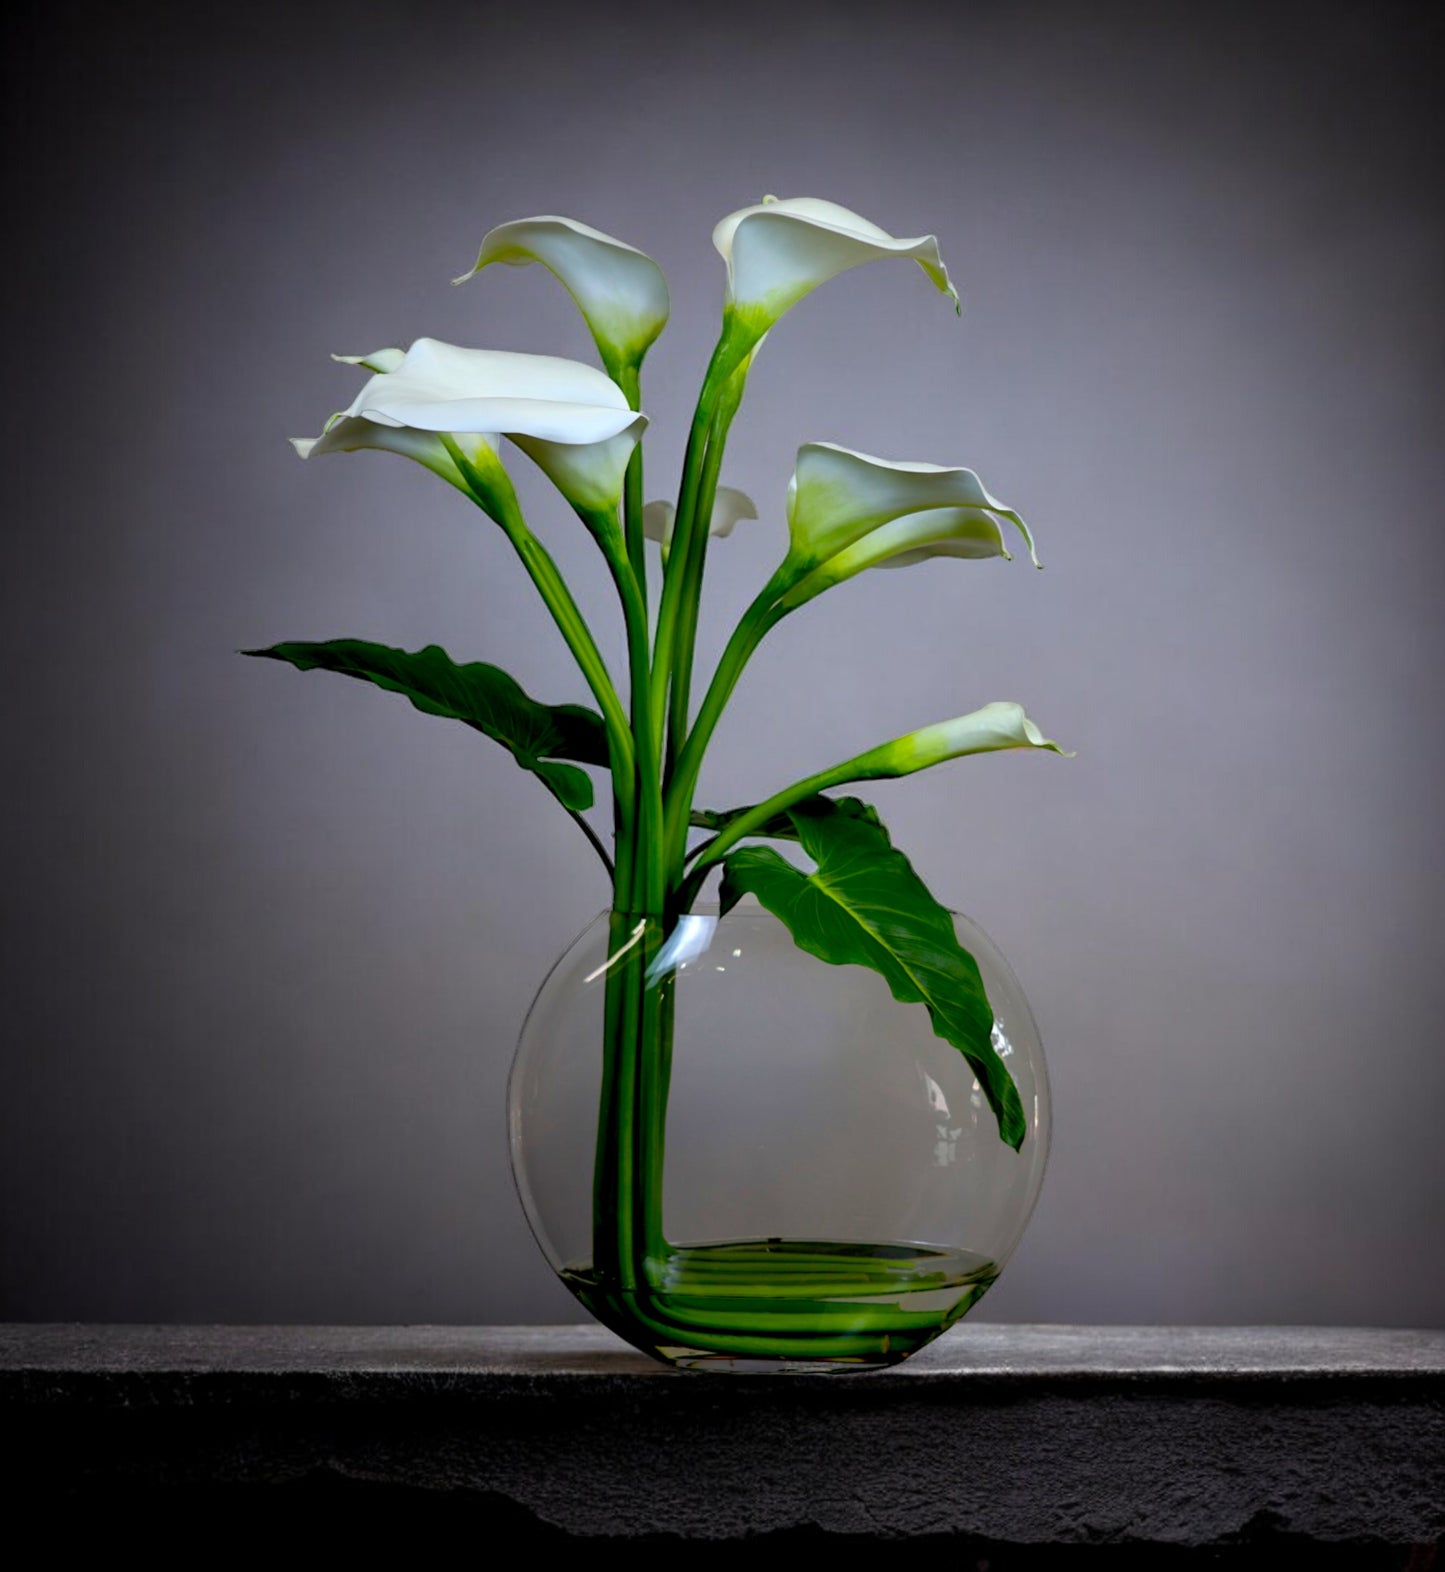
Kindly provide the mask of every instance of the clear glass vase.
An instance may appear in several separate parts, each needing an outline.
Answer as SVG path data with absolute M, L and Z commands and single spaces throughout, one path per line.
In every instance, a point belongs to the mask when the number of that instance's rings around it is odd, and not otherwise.
M 1049 1100 L 1043 1052 L 1030 1011 L 1012 971 L 987 936 L 965 916 L 954 917 L 960 940 L 978 963 L 995 1019 L 994 1043 L 1017 1084 L 1029 1125 L 1020 1151 L 1008 1147 L 963 1055 L 935 1035 L 924 1006 L 896 1002 L 882 977 L 863 967 L 829 965 L 800 950 L 780 922 L 749 897 L 725 916 L 703 906 L 665 933 L 660 923 L 607 911 L 592 922 L 548 974 L 525 1021 L 509 1085 L 510 1155 L 530 1227 L 555 1271 L 593 1315 L 636 1347 L 678 1367 L 744 1370 L 855 1370 L 893 1365 L 932 1340 L 979 1302 L 1019 1240 L 1040 1189 L 1049 1141 Z

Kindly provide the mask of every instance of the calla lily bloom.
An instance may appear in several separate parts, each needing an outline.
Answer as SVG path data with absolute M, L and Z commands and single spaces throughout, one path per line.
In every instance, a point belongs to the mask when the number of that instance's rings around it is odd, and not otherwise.
M 294 442 L 303 457 L 367 447 L 403 452 L 457 484 L 460 479 L 442 437 L 453 437 L 467 457 L 484 470 L 496 461 L 497 437 L 506 435 L 539 465 L 573 506 L 582 512 L 614 511 L 621 493 L 626 465 L 647 420 L 633 411 L 616 383 L 595 368 L 555 357 L 465 348 L 421 338 L 397 360 L 397 351 L 379 351 L 365 357 L 338 357 L 378 369 L 347 410 L 334 418 L 320 438 Z
M 730 213 L 713 229 L 714 244 L 728 266 L 727 311 L 737 338 L 733 348 L 739 356 L 790 308 L 825 281 L 864 262 L 885 257 L 913 258 L 937 287 L 959 307 L 958 294 L 949 277 L 934 235 L 898 239 L 846 207 L 817 198 L 774 199 Z
M 905 515 L 870 531 L 860 540 L 831 557 L 781 598 L 780 605 L 793 610 L 821 592 L 870 568 L 895 568 L 908 566 L 936 556 L 949 556 L 971 560 L 999 557 L 1010 559 L 997 518 L 985 509 L 942 507 Z
M 736 488 L 719 486 L 716 492 L 709 530 L 711 536 L 721 538 L 730 535 L 739 520 L 758 518 L 756 506 L 750 497 Z M 660 543 L 665 550 L 670 547 L 676 509 L 671 501 L 660 500 L 648 503 L 643 510 L 643 531 L 646 538 Z
M 1022 706 L 1013 702 L 992 702 L 969 714 L 925 727 L 895 739 L 858 757 L 839 769 L 841 779 L 890 778 L 909 774 L 955 758 L 1010 749 L 1040 749 L 1071 757 L 1059 744 L 1045 737 L 1038 726 L 1026 714 Z
M 789 486 L 787 510 L 791 544 L 785 569 L 789 587 L 875 530 L 907 515 L 929 510 L 965 508 L 986 511 L 1010 521 L 1020 532 L 1037 566 L 1032 536 L 1021 517 L 991 496 L 971 469 L 916 462 L 889 461 L 827 443 L 809 443 L 799 450 L 794 476 Z
M 463 492 L 469 491 L 465 480 L 439 436 L 433 433 L 385 426 L 341 412 L 332 416 L 320 438 L 290 438 L 298 455 L 304 458 L 338 452 L 372 450 L 395 452 L 415 460 Z M 380 373 L 393 372 L 405 359 L 406 351 L 389 346 L 363 355 L 332 355 L 332 360 Z M 491 451 L 484 436 L 458 437 L 464 455 L 474 464 L 485 461 L 485 454 Z
M 1045 736 L 1018 703 L 996 701 L 966 715 L 916 730 L 797 782 L 762 803 L 732 816 L 698 859 L 694 877 L 721 858 L 741 839 L 761 832 L 774 817 L 815 794 L 856 782 L 905 776 L 955 758 L 1011 749 L 1048 750 L 1067 757 L 1074 756 Z
M 490 231 L 483 239 L 474 269 L 453 281 L 460 284 L 494 262 L 515 266 L 539 263 L 553 273 L 573 299 L 592 334 L 605 368 L 616 379 L 636 370 L 669 318 L 670 302 L 666 281 L 656 262 L 632 246 L 570 218 L 546 215 L 509 222 Z
M 495 432 L 572 445 L 592 444 L 615 437 L 638 421 L 615 382 L 593 367 L 559 357 L 459 347 L 429 338 L 418 339 L 393 368 L 375 374 L 344 413 L 386 425 L 434 431 Z

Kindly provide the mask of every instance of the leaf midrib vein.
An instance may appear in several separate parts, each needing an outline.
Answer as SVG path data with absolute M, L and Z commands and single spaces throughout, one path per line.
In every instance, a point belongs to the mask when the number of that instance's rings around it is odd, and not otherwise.
M 834 891 L 826 875 L 819 869 L 809 877 L 809 881 L 831 900 L 845 916 L 850 918 L 881 948 L 890 956 L 918 990 L 923 999 L 931 1003 L 935 1002 L 933 991 L 927 988 L 915 969 L 887 945 L 874 926 L 864 920 L 858 908 L 850 906 Z M 887 907 L 877 908 L 906 919 L 909 914 Z

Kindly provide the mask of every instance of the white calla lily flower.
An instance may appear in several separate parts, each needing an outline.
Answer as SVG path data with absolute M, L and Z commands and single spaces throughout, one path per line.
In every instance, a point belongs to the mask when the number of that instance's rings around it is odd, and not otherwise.
M 799 450 L 794 476 L 789 486 L 787 510 L 790 535 L 787 582 L 794 584 L 877 529 L 909 515 L 930 510 L 963 508 L 986 511 L 1011 522 L 1019 531 L 1036 565 L 1038 561 L 1030 531 L 1020 516 L 991 496 L 971 469 L 916 462 L 890 461 L 828 443 L 809 443 Z
M 750 497 L 738 489 L 720 485 L 717 489 L 708 533 L 715 538 L 728 537 L 741 519 L 756 519 L 758 515 L 756 506 Z M 659 500 L 648 503 L 643 510 L 643 533 L 646 538 L 660 543 L 666 549 L 671 545 L 676 508 L 671 501 Z
M 966 715 L 918 729 L 797 782 L 761 804 L 733 816 L 707 845 L 697 863 L 695 874 L 721 859 L 739 840 L 761 832 L 770 819 L 819 792 L 862 781 L 902 777 L 962 756 L 1017 749 L 1048 750 L 1066 757 L 1074 756 L 1043 734 L 1018 703 L 994 702 Z
M 584 444 L 545 440 L 518 432 L 505 432 L 512 442 L 532 459 L 577 511 L 590 516 L 612 514 L 618 506 L 625 484 L 626 471 L 647 419 L 640 416 L 613 438 Z
M 713 240 L 728 269 L 727 309 L 739 327 L 742 352 L 796 303 L 827 280 L 865 262 L 886 257 L 912 258 L 958 309 L 958 295 L 940 255 L 936 236 L 898 238 L 841 205 L 817 198 L 770 199 L 727 215 L 714 229 Z
M 793 610 L 827 589 L 870 568 L 896 568 L 912 565 L 935 556 L 949 556 L 969 560 L 996 558 L 1011 559 L 998 520 L 987 510 L 971 507 L 943 507 L 907 514 L 877 528 L 826 561 L 781 598 L 780 605 Z
M 465 348 L 421 338 L 397 361 L 394 352 L 381 351 L 365 357 L 339 357 L 367 366 L 383 365 L 318 439 L 293 442 L 302 457 L 371 447 L 406 454 L 457 484 L 461 480 L 442 438 L 453 438 L 475 464 L 494 461 L 497 437 L 505 435 L 529 454 L 579 512 L 615 509 L 621 492 L 626 466 L 647 419 L 631 409 L 624 394 L 605 373 L 580 363 L 555 357 Z
M 593 337 L 604 365 L 612 376 L 620 377 L 629 369 L 634 372 L 669 319 L 670 301 L 666 280 L 656 262 L 638 249 L 573 219 L 551 214 L 509 222 L 490 231 L 483 239 L 474 268 L 454 281 L 460 285 L 494 262 L 518 267 L 538 262 L 556 277 L 576 304 Z
M 1039 749 L 1071 757 L 1059 744 L 1047 738 L 1018 703 L 992 702 L 969 714 L 921 728 L 869 751 L 839 769 L 856 771 L 846 779 L 887 778 L 906 775 L 958 757 L 1016 749 Z
M 620 434 L 638 419 L 615 383 L 601 371 L 576 361 L 551 356 L 465 348 L 428 338 L 417 340 L 394 369 L 376 374 L 363 387 L 345 414 L 387 425 L 440 432 L 494 432 L 525 435 L 546 441 L 579 445 L 605 441 Z
M 990 703 L 969 714 L 919 729 L 891 745 L 907 758 L 909 770 L 914 770 L 957 757 L 1013 749 L 1042 749 L 1068 756 L 1058 743 L 1047 738 L 1019 703 L 1005 701 Z

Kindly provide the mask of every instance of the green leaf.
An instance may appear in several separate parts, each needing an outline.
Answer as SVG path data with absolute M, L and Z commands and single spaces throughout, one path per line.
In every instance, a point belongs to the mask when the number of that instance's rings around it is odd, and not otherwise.
M 819 794 L 814 798 L 806 800 L 831 804 L 834 812 L 861 819 L 878 827 L 887 837 L 875 808 L 853 797 L 830 798 Z M 750 805 L 727 810 L 693 810 L 688 821 L 692 827 L 718 832 L 753 809 Z M 770 838 L 795 840 L 799 838 L 797 829 L 786 812 L 782 812 L 769 819 L 753 833 Z
M 964 1054 L 995 1114 L 1002 1139 L 1017 1150 L 1025 1137 L 1026 1120 L 1019 1094 L 992 1041 L 994 1018 L 975 959 L 959 944 L 949 912 L 934 899 L 871 810 L 849 798 L 849 809 L 819 794 L 788 810 L 794 834 L 816 866 L 812 874 L 801 871 L 768 846 L 733 850 L 724 861 L 722 900 L 725 909 L 749 892 L 786 925 L 800 948 L 831 964 L 860 964 L 880 972 L 899 1001 L 924 1003 L 938 1035 Z
M 594 802 L 593 781 L 581 770 L 560 760 L 603 766 L 610 764 L 605 724 L 597 713 L 582 705 L 547 706 L 531 699 L 508 673 L 483 662 L 456 665 L 441 647 L 434 645 L 412 652 L 353 638 L 316 642 L 290 642 L 240 653 L 286 661 L 301 670 L 321 669 L 340 673 L 406 696 L 419 711 L 460 721 L 507 747 L 520 767 L 534 772 L 565 807 L 577 813 Z

